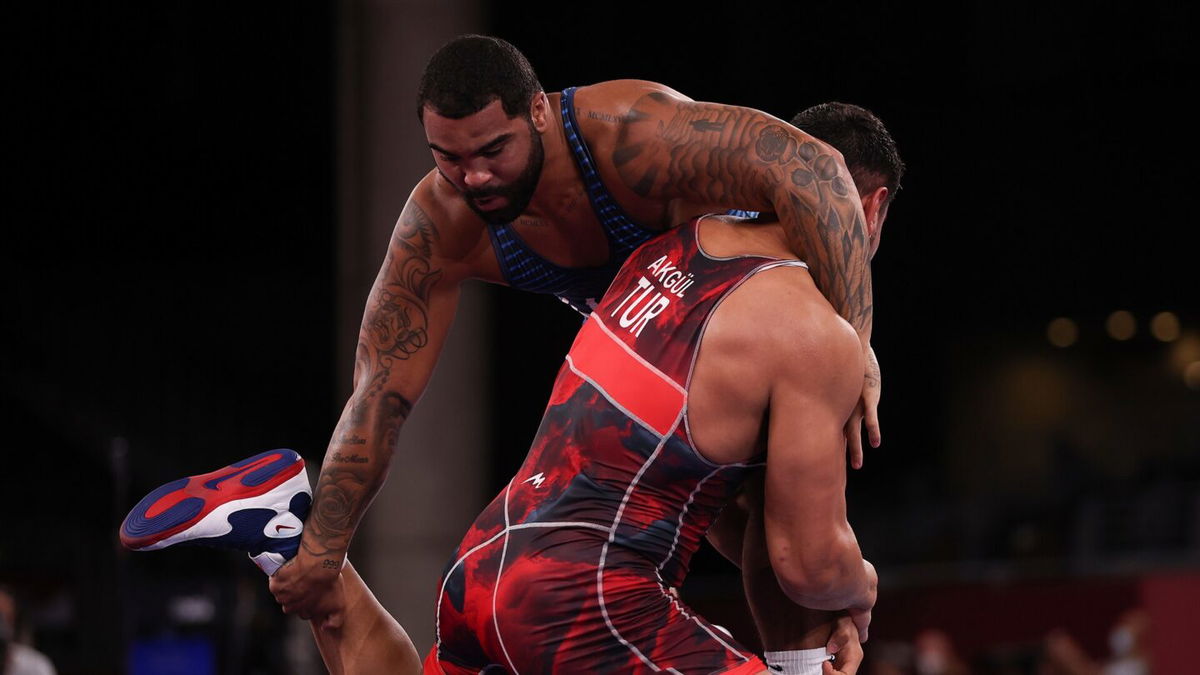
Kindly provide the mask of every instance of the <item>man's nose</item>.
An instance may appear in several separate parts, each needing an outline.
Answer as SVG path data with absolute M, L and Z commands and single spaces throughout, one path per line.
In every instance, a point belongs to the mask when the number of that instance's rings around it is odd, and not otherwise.
M 468 188 L 475 189 L 486 186 L 491 180 L 493 173 L 485 166 L 481 164 L 469 166 L 464 170 L 464 182 Z

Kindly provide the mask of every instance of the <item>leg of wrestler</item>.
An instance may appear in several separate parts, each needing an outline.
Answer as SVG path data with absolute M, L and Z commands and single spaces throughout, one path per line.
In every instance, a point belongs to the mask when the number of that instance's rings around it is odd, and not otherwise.
M 421 660 L 413 644 L 402 627 L 377 600 L 348 559 L 341 574 L 340 589 L 345 596 L 344 612 L 341 627 L 334 629 L 322 628 L 320 620 L 309 621 L 313 635 L 326 666 L 332 675 L 360 675 L 385 674 L 414 675 L 422 672 Z
M 121 525 L 120 540 L 130 550 L 155 550 L 177 545 L 205 545 L 244 551 L 269 576 L 295 554 L 309 507 L 311 490 L 302 458 L 292 450 L 278 449 L 264 452 L 209 473 L 171 481 L 150 492 L 134 506 Z M 420 659 L 404 630 L 381 606 L 352 566 L 346 563 L 338 585 L 345 596 L 343 623 L 339 629 L 323 629 L 313 621 L 313 634 L 328 668 L 334 674 L 383 673 L 421 673 Z

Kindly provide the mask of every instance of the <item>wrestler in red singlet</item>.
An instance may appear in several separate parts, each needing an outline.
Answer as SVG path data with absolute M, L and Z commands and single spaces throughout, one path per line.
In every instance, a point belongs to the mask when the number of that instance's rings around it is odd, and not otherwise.
M 559 373 L 536 438 L 520 471 L 473 523 L 448 565 L 438 597 L 437 642 L 426 662 L 426 672 L 473 673 L 489 668 L 516 673 L 602 673 L 606 672 L 757 673 L 767 668 L 759 659 L 666 592 L 682 583 L 699 541 L 748 470 L 762 463 L 713 464 L 699 453 L 689 438 L 687 390 L 706 322 L 724 297 L 753 274 L 780 265 L 804 266 L 803 262 L 752 256 L 713 258 L 698 247 L 696 219 L 684 226 L 649 241 L 633 253 L 577 337 Z

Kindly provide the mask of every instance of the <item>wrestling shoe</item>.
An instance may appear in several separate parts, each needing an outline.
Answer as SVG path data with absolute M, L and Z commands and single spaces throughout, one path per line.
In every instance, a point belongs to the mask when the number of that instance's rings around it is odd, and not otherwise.
M 210 473 L 172 481 L 149 493 L 127 515 L 120 528 L 120 540 L 128 549 L 142 551 L 155 550 L 175 545 L 203 545 L 245 551 L 264 572 L 270 576 L 297 553 L 304 522 L 311 504 L 311 490 L 302 457 L 290 449 L 278 449 L 261 453 Z

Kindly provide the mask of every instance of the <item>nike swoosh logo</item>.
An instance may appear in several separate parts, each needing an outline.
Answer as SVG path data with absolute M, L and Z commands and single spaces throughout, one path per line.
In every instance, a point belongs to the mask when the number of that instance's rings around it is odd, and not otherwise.
M 280 525 L 276 525 L 276 530 L 277 534 L 279 532 L 283 529 L 297 529 L 293 526 L 291 526 L 279 524 Z

